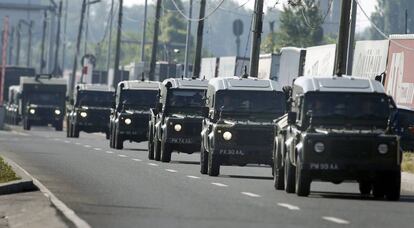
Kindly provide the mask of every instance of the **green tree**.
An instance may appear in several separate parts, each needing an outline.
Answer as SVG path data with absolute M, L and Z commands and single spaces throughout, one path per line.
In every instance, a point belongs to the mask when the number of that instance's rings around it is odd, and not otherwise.
M 279 31 L 268 35 L 265 39 L 262 46 L 263 51 L 268 52 L 280 51 L 280 48 L 288 46 L 305 47 L 324 44 L 325 40 L 322 27 L 323 21 L 323 16 L 320 11 L 318 1 L 316 0 L 303 0 L 301 5 L 285 5 L 283 11 L 280 16 L 280 24 Z
M 373 23 L 378 26 L 378 28 L 386 34 L 401 34 L 405 33 L 405 9 L 409 9 L 408 14 L 409 14 L 408 21 L 408 29 L 410 33 L 414 32 L 414 12 L 412 11 L 414 8 L 414 1 L 410 0 L 395 0 L 391 1 L 387 0 L 378 0 L 378 4 L 375 11 L 371 16 Z M 371 27 L 370 32 L 370 39 L 385 39 L 374 27 Z

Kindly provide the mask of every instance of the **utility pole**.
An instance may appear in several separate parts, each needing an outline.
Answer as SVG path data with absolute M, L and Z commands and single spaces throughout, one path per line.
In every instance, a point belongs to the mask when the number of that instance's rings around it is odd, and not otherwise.
M 66 60 L 66 54 L 67 36 L 67 25 L 68 7 L 68 1 L 70 0 L 65 0 L 65 10 L 64 23 L 63 40 L 62 60 L 62 64 L 61 65 L 63 70 L 65 68 Z
M 45 42 L 46 38 L 47 20 L 47 11 L 44 12 L 43 28 L 42 35 L 41 50 L 40 73 L 44 73 L 44 68 L 46 65 L 45 57 L 44 56 Z
M 351 23 L 349 33 L 349 39 L 347 49 L 347 61 L 346 74 L 351 76 L 352 72 L 353 60 L 354 50 L 355 30 L 356 25 L 357 9 L 357 4 L 355 0 L 352 0 L 351 19 Z
M 264 0 L 256 0 L 255 2 L 254 17 L 254 25 L 252 33 L 253 37 L 252 41 L 252 45 L 250 59 L 250 76 L 253 77 L 257 77 L 258 75 L 258 69 L 260 52 L 261 38 L 263 23 L 263 10 Z
M 122 29 L 123 5 L 123 0 L 119 0 L 118 20 L 117 33 L 116 47 L 115 58 L 114 71 L 114 75 L 112 85 L 116 87 L 115 82 L 117 76 L 120 75 L 119 72 L 120 57 L 121 41 Z
M 90 11 L 90 7 L 89 0 L 88 1 L 86 12 L 86 18 L 85 33 L 84 50 L 84 55 L 88 54 L 87 53 L 87 49 L 88 35 L 89 25 Z
M 341 11 L 341 16 L 339 28 L 338 41 L 335 64 L 335 73 L 337 76 L 341 76 L 346 73 L 347 61 L 347 56 L 348 52 L 347 52 L 349 36 L 349 31 L 350 25 L 349 25 L 351 6 L 352 1 L 350 0 L 342 0 Z
M 33 20 L 30 20 L 28 27 L 29 25 L 29 31 L 28 29 L 29 34 L 28 41 L 28 49 L 27 53 L 26 66 L 29 67 L 31 66 L 31 62 L 32 48 L 32 37 L 33 31 L 32 33 L 34 23 Z
M 47 65 L 48 73 L 52 72 L 54 64 L 54 50 L 55 40 L 54 42 L 56 31 L 56 20 L 57 10 L 57 6 L 54 6 L 53 10 L 51 13 L 49 31 L 49 41 L 48 54 L 48 58 Z
M 13 48 L 14 38 L 15 29 L 13 26 L 11 29 L 11 33 L 9 39 L 9 45 L 8 58 L 7 58 L 9 62 L 9 65 L 13 65 L 12 58 L 13 60 L 13 50 L 14 46 Z M 4 36 L 1 37 L 4 38 Z M 3 39 L 2 42 L 3 44 Z M 4 33 L 4 30 L 3 31 Z
M 18 66 L 21 64 L 19 62 L 20 58 L 20 54 L 21 38 L 21 21 L 19 21 L 17 29 L 16 37 L 17 41 L 16 48 L 15 65 Z
M 154 26 L 153 42 L 151 58 L 150 66 L 149 79 L 150 80 L 154 80 L 156 63 L 157 53 L 158 44 L 159 24 L 161 9 L 162 0 L 157 0 L 156 7 L 155 19 Z
M 185 59 L 184 68 L 184 77 L 188 77 L 188 70 L 189 54 L 191 47 L 190 41 L 191 35 L 191 20 L 188 20 L 187 22 L 187 26 L 186 43 Z M 189 0 L 189 18 L 192 18 L 192 12 L 193 4 L 193 0 Z
M 81 41 L 83 25 L 85 11 L 86 9 L 86 1 L 88 0 L 83 0 L 81 10 L 81 16 L 79 26 L 77 39 L 76 50 L 74 57 L 74 61 L 73 65 L 72 74 L 70 80 L 68 92 L 70 97 L 73 98 L 73 91 L 75 83 L 76 77 L 76 73 L 78 60 L 78 56 L 79 54 Z
M 112 35 L 113 17 L 114 0 L 111 0 L 110 16 L 109 35 L 108 45 L 107 62 L 107 74 L 109 73 L 110 65 L 112 46 L 111 48 Z
M 146 35 L 147 18 L 147 6 L 148 8 L 147 0 L 145 0 L 144 11 L 144 16 L 143 27 L 143 31 L 141 47 L 141 62 L 145 62 L 145 51 Z M 145 65 L 144 63 L 144 67 L 145 69 Z
M 197 35 L 196 48 L 194 64 L 193 69 L 193 76 L 197 77 L 201 77 L 200 73 L 201 71 L 201 61 L 202 53 L 203 39 L 204 25 L 204 21 L 206 5 L 206 0 L 201 0 L 200 3 L 199 21 L 198 22 Z
M 405 9 L 405 34 L 408 34 L 408 9 Z
M 62 0 L 59 2 L 58 19 L 58 25 L 56 37 L 55 58 L 54 56 L 54 68 L 53 73 L 59 75 L 62 73 L 59 67 L 59 63 L 58 61 L 59 55 L 60 39 L 61 21 L 62 13 L 62 9 L 63 1 Z

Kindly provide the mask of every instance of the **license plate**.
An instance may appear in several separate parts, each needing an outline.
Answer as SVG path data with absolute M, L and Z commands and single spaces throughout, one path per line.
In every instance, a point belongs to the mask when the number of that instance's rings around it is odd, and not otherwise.
M 338 164 L 334 163 L 310 163 L 309 167 L 310 167 L 311 170 L 339 170 L 339 168 Z
M 219 152 L 219 154 L 224 155 L 239 155 L 243 156 L 244 154 L 245 153 L 241 150 L 237 149 L 220 149 Z
M 190 138 L 172 138 L 170 139 L 171 143 L 182 144 L 190 144 L 194 141 Z

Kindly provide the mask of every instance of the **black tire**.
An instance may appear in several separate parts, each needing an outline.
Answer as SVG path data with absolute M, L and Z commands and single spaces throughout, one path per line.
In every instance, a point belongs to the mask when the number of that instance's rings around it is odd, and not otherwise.
M 151 128 L 150 128 L 149 132 L 148 147 L 148 159 L 150 160 L 154 160 L 154 145 L 152 133 Z
M 218 176 L 220 172 L 220 165 L 218 157 L 212 153 L 209 153 L 208 156 L 208 175 L 211 176 Z
M 30 131 L 31 127 L 30 122 L 26 117 L 23 122 L 23 129 L 29 131 Z
M 70 123 L 67 121 L 66 128 L 66 134 L 67 138 L 71 138 L 73 136 L 71 134 L 72 132 Z
M 72 137 L 75 138 L 79 138 L 79 134 L 80 132 L 77 126 L 75 125 L 77 124 L 73 124 L 71 128 L 72 128 Z
M 386 179 L 385 194 L 385 198 L 390 201 L 397 201 L 400 199 L 401 185 L 401 172 L 399 171 L 393 171 L 395 172 L 390 172 L 386 174 Z
M 124 149 L 123 148 L 123 140 L 122 135 L 118 134 L 120 133 L 115 132 L 114 143 L 114 148 L 118 150 Z
M 200 173 L 203 174 L 207 174 L 208 172 L 208 153 L 205 149 L 203 145 L 201 145 L 200 154 Z
M 364 196 L 369 196 L 371 194 L 373 187 L 372 183 L 369 181 L 360 181 L 359 184 L 359 190 L 361 195 Z
M 110 130 L 110 134 L 109 143 L 110 148 L 113 148 L 113 143 L 114 139 L 113 141 L 114 135 L 113 137 L 114 132 L 111 126 Z
M 285 161 L 284 168 L 285 166 L 284 175 L 284 187 L 286 192 L 289 193 L 295 193 L 295 168 L 290 162 L 288 154 L 287 153 L 285 157 Z
M 55 130 L 58 131 L 63 131 L 63 122 L 61 121 L 57 121 L 55 124 Z
M 171 145 L 165 142 L 161 143 L 161 161 L 165 163 L 167 163 L 171 161 L 171 157 L 172 151 Z
M 297 160 L 296 173 L 296 182 L 295 187 L 296 193 L 298 196 L 305 197 L 309 195 L 310 193 L 311 180 L 310 178 L 303 169 L 302 166 L 301 160 L 298 156 Z
M 383 182 L 381 181 L 383 180 L 376 180 L 373 185 L 373 190 L 372 188 L 373 196 L 377 199 L 383 199 L 385 195 L 385 187 Z M 378 179 L 380 179 L 379 177 Z
M 159 161 L 160 161 L 161 157 L 161 143 L 158 139 L 154 137 L 154 160 Z
M 281 153 L 282 153 L 280 145 L 280 143 L 279 142 L 276 146 L 274 153 L 273 170 L 273 174 L 274 186 L 276 190 L 284 190 L 284 169 Z
M 110 138 L 110 132 L 109 127 L 105 132 L 105 136 L 106 140 L 109 140 Z

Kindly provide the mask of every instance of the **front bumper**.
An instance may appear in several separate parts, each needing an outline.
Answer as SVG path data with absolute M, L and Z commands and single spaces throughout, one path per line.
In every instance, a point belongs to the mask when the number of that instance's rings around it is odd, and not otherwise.
M 117 126 L 118 126 L 117 130 L 119 134 L 123 136 L 123 138 L 127 140 L 138 141 L 143 141 L 147 140 L 148 127 L 149 115 L 142 115 L 136 114 L 138 115 L 130 116 L 121 116 L 118 121 L 119 121 Z M 125 120 L 126 119 L 130 119 L 131 123 L 126 125 Z

